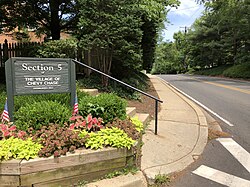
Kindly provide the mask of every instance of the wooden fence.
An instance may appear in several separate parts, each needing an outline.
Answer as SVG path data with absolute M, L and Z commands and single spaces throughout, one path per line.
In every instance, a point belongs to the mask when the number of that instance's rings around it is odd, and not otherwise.
M 35 46 L 38 46 L 43 44 L 39 42 L 34 42 L 14 43 L 8 43 L 7 39 L 5 39 L 4 43 L 0 44 L 0 68 L 4 67 L 5 62 L 10 58 L 13 57 L 33 57 L 36 55 L 33 50 Z M 97 69 L 99 69 L 99 66 L 97 60 L 97 56 L 94 49 L 90 51 L 79 49 L 77 51 L 76 59 L 79 61 L 84 62 L 84 63 Z M 89 75 L 92 71 L 83 67 L 78 64 L 76 64 L 76 70 L 77 74 L 85 74 Z
M 33 50 L 35 46 L 42 45 L 42 43 L 38 42 L 34 42 L 16 43 L 8 43 L 7 39 L 5 39 L 5 41 L 2 45 L 0 42 L 0 67 L 4 67 L 4 64 L 9 58 L 14 57 L 31 57 L 35 54 L 32 54 L 32 48 Z

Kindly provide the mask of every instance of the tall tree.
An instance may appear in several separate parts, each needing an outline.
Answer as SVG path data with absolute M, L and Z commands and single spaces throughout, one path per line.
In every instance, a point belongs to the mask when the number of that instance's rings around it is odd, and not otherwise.
M 186 35 L 186 39 L 187 43 L 185 44 L 184 48 L 187 53 L 187 58 L 190 66 L 210 67 L 223 65 L 224 64 L 235 64 L 240 63 L 249 62 L 250 58 L 250 29 L 249 25 L 250 19 L 250 5 L 249 1 L 241 0 L 217 0 L 215 1 L 204 1 L 206 9 L 202 17 L 195 22 L 192 27 Z
M 17 27 L 28 27 L 34 29 L 39 33 L 44 33 L 52 37 L 53 40 L 56 40 L 60 39 L 60 32 L 63 30 L 70 30 L 75 27 L 78 20 L 78 8 L 77 1 L 73 0 L 13 0 L 0 0 L 1 26 L 10 30 L 11 30 Z
M 158 35 L 160 31 L 163 27 L 163 24 L 166 19 L 167 12 L 168 12 L 171 7 L 176 7 L 181 3 L 177 0 L 167 0 L 169 1 L 161 0 L 142 0 L 140 4 L 142 19 L 144 24 L 142 26 L 143 36 L 142 40 L 143 60 L 143 69 L 150 71 L 155 60 L 155 50 L 156 48 Z
M 80 46 L 90 51 L 95 52 L 95 58 L 99 65 L 99 69 L 105 73 L 110 74 L 113 59 L 116 58 L 116 61 L 121 61 L 122 56 L 127 55 L 125 60 L 121 66 L 123 66 L 126 61 L 132 57 L 133 61 L 130 61 L 130 65 L 135 67 L 141 62 L 140 47 L 139 43 L 140 43 L 142 34 L 140 29 L 141 25 L 141 20 L 137 13 L 138 13 L 138 1 L 130 0 L 114 0 L 110 1 L 100 0 L 79 0 L 80 6 L 81 6 L 80 13 L 80 20 L 78 24 L 79 28 L 76 33 L 80 41 Z M 102 79 L 104 87 L 108 85 L 108 80 L 105 76 Z

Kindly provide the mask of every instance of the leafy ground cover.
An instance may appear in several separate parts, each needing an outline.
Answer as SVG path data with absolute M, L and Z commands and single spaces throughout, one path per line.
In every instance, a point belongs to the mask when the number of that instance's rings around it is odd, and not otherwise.
M 206 69 L 198 71 L 195 71 L 194 74 L 204 75 L 211 76 L 221 76 L 233 78 L 250 79 L 250 63 L 243 63 L 245 64 L 240 64 L 232 66 L 233 65 L 225 65 L 217 67 L 211 68 Z
M 88 88 L 93 88 L 97 89 L 101 92 L 115 93 L 117 95 L 121 97 L 126 99 L 139 100 L 141 95 L 137 92 L 114 81 L 110 80 L 109 79 L 109 84 L 107 87 L 103 87 L 101 79 L 102 78 L 98 75 L 93 73 L 90 77 L 83 77 L 78 79 L 78 82 L 81 87 Z M 148 85 L 148 81 L 149 81 L 148 77 L 144 74 L 140 72 L 130 72 L 124 77 L 127 77 L 120 80 L 130 85 L 143 91 L 147 91 Z
M 15 115 L 15 123 L 4 123 L 0 124 L 0 145 L 1 149 L 0 154 L 0 160 L 6 160 L 15 158 L 20 159 L 30 159 L 37 156 L 42 157 L 48 157 L 52 156 L 57 157 L 64 155 L 68 152 L 73 152 L 79 148 L 84 148 L 97 149 L 109 146 L 118 148 L 125 147 L 129 149 L 132 147 L 139 136 L 139 134 L 143 127 L 138 119 L 130 119 L 126 117 L 126 108 L 127 104 L 125 100 L 114 94 L 109 94 L 105 93 L 97 96 L 91 96 L 79 93 L 79 113 L 84 115 L 72 116 L 72 110 L 63 100 L 68 101 L 68 96 L 63 94 L 42 96 L 44 95 L 24 96 L 29 97 L 28 101 L 22 97 L 16 98 L 17 104 Z M 2 109 L 5 101 L 5 91 L 0 92 L 3 97 Z

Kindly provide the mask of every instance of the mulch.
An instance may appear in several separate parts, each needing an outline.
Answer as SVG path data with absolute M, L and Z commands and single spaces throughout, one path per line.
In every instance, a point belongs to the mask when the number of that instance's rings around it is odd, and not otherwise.
M 137 100 L 128 100 L 128 106 L 131 107 L 136 107 L 137 114 L 138 113 L 148 113 L 150 115 L 151 119 L 154 119 L 155 111 L 155 100 L 148 97 L 149 96 L 141 95 L 141 99 L 139 101 Z M 159 97 L 152 83 L 149 80 L 148 85 L 149 85 L 148 89 L 145 92 L 149 94 L 158 98 L 160 98 Z M 158 103 L 158 113 L 160 110 L 160 103 Z

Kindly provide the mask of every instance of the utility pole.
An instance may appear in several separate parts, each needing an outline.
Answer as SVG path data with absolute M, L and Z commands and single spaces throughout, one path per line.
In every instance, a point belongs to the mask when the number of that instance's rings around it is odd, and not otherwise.
M 187 29 L 190 27 L 185 26 L 184 27 L 180 27 L 180 28 L 184 28 L 185 36 L 187 33 Z

